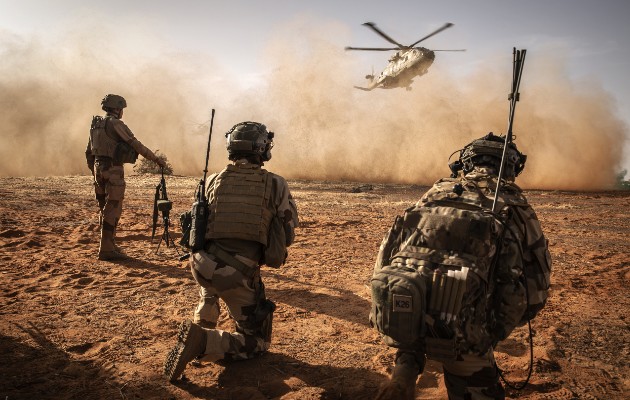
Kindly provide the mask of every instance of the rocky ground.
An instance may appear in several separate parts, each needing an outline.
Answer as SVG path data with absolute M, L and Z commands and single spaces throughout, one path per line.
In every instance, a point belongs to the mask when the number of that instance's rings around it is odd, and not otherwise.
M 367 320 L 370 304 L 368 282 L 380 240 L 396 216 L 418 199 L 428 187 L 378 184 L 360 187 L 357 183 L 291 181 L 290 185 L 299 209 L 302 224 L 286 265 L 280 269 L 262 269 L 269 297 L 279 305 L 274 318 L 274 338 L 270 353 L 258 359 L 236 363 L 208 363 L 186 369 L 185 379 L 172 386 L 160 376 L 165 354 L 174 344 L 178 323 L 191 316 L 197 301 L 197 290 L 185 263 L 178 261 L 177 249 L 150 242 L 153 195 L 158 176 L 130 176 L 117 242 L 133 259 L 116 263 L 97 261 L 98 220 L 90 177 L 0 178 L 0 399 L 370 399 L 388 374 L 394 353 L 381 343 L 378 333 L 369 327 Z M 629 282 L 630 278 L 630 192 L 570 192 L 529 190 L 525 192 L 537 212 L 550 243 L 553 262 L 552 292 L 547 307 L 533 323 L 535 363 L 530 385 L 521 391 L 509 390 L 509 398 L 536 399 L 627 399 L 630 392 Z M 498 348 L 497 358 L 509 381 L 518 382 L 527 376 L 529 357 L 526 328 L 521 328 Z M 178 215 L 190 206 L 198 178 L 167 177 L 167 185 L 174 204 L 171 234 L 179 239 Z M 416 399 L 444 399 L 445 393 L 440 366 L 430 362 L 417 384 Z M 219 325 L 231 330 L 229 318 L 223 314 Z

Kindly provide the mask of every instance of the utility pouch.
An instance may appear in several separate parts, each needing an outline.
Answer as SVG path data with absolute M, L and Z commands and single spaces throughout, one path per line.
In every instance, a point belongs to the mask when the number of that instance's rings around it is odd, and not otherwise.
M 440 362 L 448 362 L 457 360 L 458 352 L 455 337 L 448 339 L 426 337 L 424 338 L 425 344 L 425 354 L 428 359 Z
M 370 321 L 382 335 L 385 343 L 390 346 L 400 348 L 412 347 L 421 341 L 424 332 L 424 318 L 426 311 L 426 285 L 422 277 L 415 268 L 400 266 L 386 266 L 375 272 L 371 280 L 372 298 L 372 309 L 370 315 Z
M 268 237 L 268 244 L 264 251 L 264 263 L 268 266 L 274 268 L 278 268 L 285 263 L 287 256 L 286 235 L 282 219 L 277 215 L 271 219 Z
M 122 141 L 117 143 L 116 148 L 115 146 L 113 157 L 112 157 L 114 164 L 120 164 L 129 163 L 134 164 L 138 157 L 138 153 L 127 143 Z

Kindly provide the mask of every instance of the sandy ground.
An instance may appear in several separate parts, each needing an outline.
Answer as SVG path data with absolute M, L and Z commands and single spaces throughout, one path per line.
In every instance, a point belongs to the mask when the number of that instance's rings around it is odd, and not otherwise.
M 90 177 L 1 178 L 0 188 L 0 399 L 370 399 L 388 374 L 393 352 L 381 343 L 378 333 L 367 325 L 370 297 L 367 285 L 379 243 L 394 217 L 421 197 L 427 187 L 395 185 L 374 185 L 372 190 L 352 194 L 354 183 L 290 181 L 302 222 L 287 264 L 282 269 L 262 269 L 269 297 L 279 305 L 274 320 L 274 338 L 270 353 L 258 359 L 236 363 L 208 363 L 185 370 L 186 379 L 172 386 L 160 376 L 165 355 L 174 344 L 178 323 L 191 316 L 197 301 L 197 290 L 185 263 L 178 261 L 175 247 L 157 249 L 150 241 L 153 194 L 158 176 L 130 176 L 118 241 L 133 260 L 116 263 L 97 261 L 98 221 Z M 552 292 L 547 307 L 534 322 L 535 363 L 530 385 L 521 392 L 509 390 L 510 398 L 537 399 L 624 399 L 630 396 L 629 354 L 630 350 L 629 314 L 630 246 L 630 192 L 583 193 L 551 191 L 527 191 L 527 195 L 538 214 L 549 241 L 553 260 Z M 518 381 L 526 377 L 529 358 L 526 329 L 520 328 L 499 348 L 497 357 L 509 380 Z M 178 215 L 190 206 L 198 178 L 167 177 L 169 195 L 174 202 L 172 236 L 179 239 Z M 430 362 L 417 385 L 416 399 L 444 399 L 445 395 L 440 366 Z M 223 314 L 219 326 L 231 330 L 230 320 Z

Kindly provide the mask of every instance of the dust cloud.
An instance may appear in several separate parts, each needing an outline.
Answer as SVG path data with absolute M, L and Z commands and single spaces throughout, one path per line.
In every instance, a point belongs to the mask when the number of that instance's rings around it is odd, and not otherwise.
M 429 184 L 448 173 L 447 163 L 449 154 L 488 132 L 505 133 L 509 106 L 507 98 L 511 81 L 511 48 L 480 64 L 478 70 L 463 78 L 453 76 L 440 65 L 439 56 L 427 75 L 417 79 L 411 91 L 399 89 L 364 92 L 351 87 L 362 84 L 366 68 L 351 54 L 343 51 L 343 38 L 350 37 L 346 26 L 335 23 L 317 25 L 296 21 L 279 28 L 274 39 L 263 48 L 265 75 L 259 84 L 245 88 L 216 62 L 227 55 L 214 54 L 211 58 L 163 49 L 153 56 L 142 56 L 115 46 L 111 36 L 106 40 L 77 31 L 59 38 L 54 47 L 32 38 L 23 38 L 0 32 L 0 91 L 0 117 L 4 124 L 0 138 L 0 176 L 87 174 L 84 155 L 91 115 L 100 114 L 100 100 L 106 92 L 124 95 L 129 103 L 123 119 L 144 144 L 167 155 L 177 174 L 200 175 L 203 169 L 210 107 L 216 108 L 210 170 L 219 170 L 227 161 L 223 133 L 236 122 L 247 120 L 261 121 L 277 134 L 272 159 L 265 167 L 288 178 Z M 616 115 L 615 99 L 596 82 L 570 80 L 564 60 L 556 54 L 529 49 L 514 126 L 517 146 L 528 156 L 527 167 L 517 182 L 527 188 L 585 190 L 610 188 L 621 162 L 623 145 L 629 129 Z

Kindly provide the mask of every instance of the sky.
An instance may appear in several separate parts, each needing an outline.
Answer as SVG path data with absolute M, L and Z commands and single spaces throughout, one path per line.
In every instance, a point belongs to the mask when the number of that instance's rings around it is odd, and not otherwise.
M 141 139 L 148 119 L 166 119 L 165 115 L 144 117 L 149 111 L 137 103 L 186 105 L 168 114 L 172 118 L 182 117 L 184 129 L 193 130 L 207 124 L 210 106 L 218 109 L 218 129 L 224 130 L 240 119 L 259 117 L 287 131 L 292 126 L 313 130 L 330 127 L 307 109 L 295 107 L 295 102 L 316 104 L 319 112 L 328 112 L 339 125 L 349 121 L 337 115 L 340 107 L 372 108 L 390 123 L 371 122 L 384 129 L 393 129 L 409 115 L 408 125 L 427 124 L 427 129 L 441 130 L 439 120 L 417 119 L 404 105 L 413 101 L 426 106 L 417 112 L 436 114 L 435 103 L 448 104 L 452 119 L 478 118 L 477 98 L 505 99 L 488 118 L 488 128 L 505 132 L 495 121 L 506 121 L 513 47 L 528 50 L 520 91 L 545 97 L 522 97 L 523 119 L 536 101 L 541 107 L 530 111 L 534 117 L 553 110 L 556 116 L 544 115 L 543 138 L 568 158 L 582 157 L 598 169 L 602 158 L 612 158 L 615 170 L 630 169 L 628 131 L 630 124 L 630 82 L 625 73 L 630 70 L 630 3 L 626 0 L 546 0 L 341 1 L 270 0 L 266 1 L 152 1 L 28 0 L 14 1 L 0 0 L 0 65 L 5 87 L 38 88 L 26 98 L 7 103 L 16 109 L 0 118 L 33 121 L 26 113 L 38 110 L 33 96 L 51 96 L 39 87 L 45 84 L 62 92 L 51 97 L 74 96 L 84 107 L 70 104 L 64 113 L 98 113 L 98 102 L 108 88 L 126 95 L 130 104 L 125 120 Z M 343 46 L 382 47 L 390 44 L 361 24 L 370 21 L 402 44 L 411 44 L 449 21 L 455 26 L 419 44 L 432 49 L 467 49 L 463 52 L 439 52 L 427 77 L 417 78 L 410 95 L 401 89 L 357 93 L 340 88 L 366 84 L 363 75 L 385 68 L 388 52 L 343 52 Z M 329 146 L 325 157 L 343 157 L 342 143 L 301 135 L 310 146 Z M 528 181 L 531 186 L 582 187 L 580 183 L 543 182 L 544 166 L 533 164 L 538 172 Z M 41 131 L 63 124 L 73 131 L 82 125 L 39 115 Z M 335 178 L 323 160 L 313 158 L 313 164 L 302 165 L 305 169 L 322 168 L 323 174 L 314 177 Z M 171 150 L 180 170 L 188 173 L 195 162 Z M 0 165 L 0 175 L 30 174 L 23 167 Z M 25 141 L 5 129 L 3 147 Z M 617 147 L 616 151 L 603 151 L 591 160 L 582 154 L 600 147 Z M 398 176 L 404 165 L 389 174 L 367 174 L 376 181 Z M 460 121 L 455 127 L 482 129 L 483 123 Z M 485 132 L 455 133 L 457 141 L 477 137 Z M 594 138 L 575 137 L 570 131 L 586 130 L 587 125 Z M 201 148 L 203 134 L 182 143 Z M 597 136 L 598 129 L 616 131 L 604 140 Z M 322 84 L 335 107 L 327 109 Z M 276 164 L 282 172 L 291 167 L 285 159 Z M 418 179 L 425 181 L 440 175 L 436 170 Z M 530 145 L 531 161 L 542 150 Z M 517 111 L 522 137 L 528 132 Z M 58 167 L 61 172 L 74 173 L 79 169 Z M 72 76 L 62 81 L 53 79 L 66 73 Z M 563 146 L 568 141 L 580 142 L 581 146 Z M 90 92 L 96 107 L 87 107 Z M 182 128 L 162 121 L 161 127 Z M 366 129 L 351 122 L 348 129 Z M 63 148 L 76 153 L 77 144 Z M 569 161 L 557 168 L 574 168 Z M 353 179 L 356 171 L 339 177 Z M 277 115 L 293 113 L 289 119 Z M 380 145 L 381 138 L 369 138 Z M 363 144 L 350 146 L 363 150 Z M 358 111 L 352 118 L 363 118 Z M 16 90 L 21 97 L 26 90 Z

